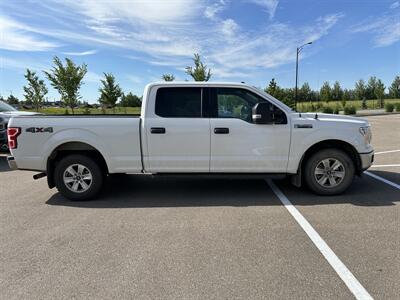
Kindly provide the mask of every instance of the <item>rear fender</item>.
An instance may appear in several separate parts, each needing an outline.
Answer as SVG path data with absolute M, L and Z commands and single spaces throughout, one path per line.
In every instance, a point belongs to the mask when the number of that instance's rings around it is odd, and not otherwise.
M 55 149 L 62 145 L 70 142 L 74 142 L 85 143 L 99 151 L 103 157 L 107 165 L 108 170 L 112 168 L 110 158 L 109 151 L 106 146 L 97 135 L 88 130 L 82 129 L 67 129 L 59 131 L 54 134 L 48 139 L 43 147 L 42 151 L 44 160 L 42 165 L 45 165 L 47 171 L 47 162 L 50 157 Z

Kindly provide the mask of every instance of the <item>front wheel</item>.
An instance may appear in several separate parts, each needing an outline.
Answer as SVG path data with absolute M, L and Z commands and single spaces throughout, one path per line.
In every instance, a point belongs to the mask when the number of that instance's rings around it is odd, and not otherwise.
M 314 192 L 321 195 L 334 195 L 342 193 L 349 187 L 353 180 L 355 172 L 354 164 L 348 154 L 340 150 L 334 149 L 326 149 L 318 152 L 311 156 L 305 165 L 304 176 L 307 186 Z
M 87 200 L 95 197 L 101 189 L 104 177 L 102 170 L 94 160 L 84 155 L 74 155 L 76 154 L 67 156 L 60 160 L 56 166 L 54 174 L 56 187 L 63 196 L 71 200 L 79 201 L 80 200 Z

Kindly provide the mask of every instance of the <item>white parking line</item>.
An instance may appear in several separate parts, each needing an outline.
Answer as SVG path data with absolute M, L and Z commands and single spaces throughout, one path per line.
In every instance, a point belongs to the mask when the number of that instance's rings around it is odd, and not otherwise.
M 371 295 L 367 291 L 350 271 L 336 255 L 311 225 L 295 207 L 281 191 L 272 181 L 271 179 L 266 179 L 267 182 L 273 191 L 280 200 L 285 207 L 305 232 L 321 253 L 336 272 L 349 289 L 356 299 L 373 299 Z
M 400 164 L 386 164 L 384 165 L 373 165 L 370 167 L 374 168 L 389 167 L 400 167 Z
M 388 180 L 384 178 L 374 174 L 368 171 L 366 171 L 363 173 L 374 178 L 381 181 L 398 189 L 400 189 L 400 185 Z
M 374 154 L 376 155 L 389 153 L 400 152 L 400 150 L 390 150 L 388 151 L 375 152 Z

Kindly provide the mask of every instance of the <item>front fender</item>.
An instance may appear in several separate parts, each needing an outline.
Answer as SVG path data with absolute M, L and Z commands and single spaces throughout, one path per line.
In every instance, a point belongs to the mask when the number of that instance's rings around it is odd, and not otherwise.
M 292 174 L 296 173 L 300 164 L 302 158 L 305 153 L 309 149 L 314 145 L 321 142 L 331 140 L 339 140 L 351 145 L 357 152 L 362 152 L 363 146 L 360 142 L 360 138 L 358 136 L 349 134 L 349 132 L 345 130 L 338 131 L 334 129 L 329 130 L 325 129 L 318 129 L 312 132 L 307 132 L 307 129 L 296 130 L 293 135 L 290 150 L 287 172 Z

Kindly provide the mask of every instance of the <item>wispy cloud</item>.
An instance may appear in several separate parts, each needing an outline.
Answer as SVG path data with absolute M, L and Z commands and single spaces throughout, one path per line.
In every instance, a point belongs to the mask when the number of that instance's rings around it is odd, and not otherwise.
M 9 57 L 1 56 L 0 57 L 0 65 L 1 69 L 7 69 L 16 70 L 20 72 L 24 72 L 27 68 L 31 69 L 35 71 L 48 70 L 49 66 L 43 63 L 36 61 L 32 59 L 14 59 Z
M 129 74 L 126 76 L 129 81 L 135 84 L 138 84 L 143 83 L 143 78 L 135 75 Z
M 86 56 L 95 54 L 99 51 L 95 50 L 87 50 L 89 51 L 77 52 L 63 52 L 64 55 L 77 56 Z
M 94 72 L 90 71 L 88 71 L 85 76 L 83 80 L 84 82 L 89 83 L 100 83 L 100 79 L 102 79 L 102 76 Z
M 239 25 L 232 19 L 226 19 L 221 22 L 221 27 L 220 29 L 223 34 L 228 37 L 232 37 L 236 34 L 239 29 Z
M 258 5 L 264 8 L 268 13 L 270 17 L 271 20 L 274 16 L 279 3 L 279 0 L 247 0 L 247 1 Z
M 216 76 L 220 78 L 228 78 L 226 79 L 233 78 L 243 78 L 241 79 L 247 78 L 251 76 L 248 72 L 244 72 L 232 70 L 227 70 L 229 69 L 222 68 L 215 66 L 209 66 L 212 68 L 212 72 L 214 76 Z
M 400 7 L 400 2 L 398 1 L 395 2 L 390 5 L 390 9 L 395 9 L 399 7 Z
M 58 44 L 35 37 L 31 28 L 21 23 L 9 18 L 5 16 L 0 15 L 0 49 L 10 50 L 15 51 L 46 51 L 51 50 L 59 46 Z
M 215 49 L 210 55 L 211 61 L 216 62 L 217 67 L 224 70 L 226 72 L 238 70 L 242 71 L 276 67 L 285 64 L 294 60 L 293 50 L 301 43 L 312 41 L 316 41 L 328 34 L 329 30 L 333 27 L 342 16 L 342 14 L 334 14 L 319 18 L 310 25 L 295 28 L 287 24 L 281 23 L 275 23 L 266 27 L 263 31 L 252 34 L 240 31 L 235 35 L 235 39 L 231 39 L 226 43 L 218 43 Z
M 199 52 L 210 66 L 212 66 L 217 80 L 229 77 L 244 77 L 248 72 L 282 65 L 293 61 L 293 50 L 299 43 L 318 40 L 327 34 L 343 15 L 341 14 L 331 14 L 312 20 L 307 25 L 299 26 L 275 21 L 266 23 L 260 29 L 246 30 L 233 18 L 221 18 L 221 11 L 228 8 L 230 1 L 220 0 L 212 2 L 204 0 L 176 0 L 171 2 L 161 1 L 115 1 L 117 2 L 84 0 L 78 1 L 67 0 L 57 3 L 58 9 L 68 11 L 67 15 L 59 15 L 63 22 L 75 27 L 59 26 L 55 28 L 30 25 L 29 32 L 66 43 L 70 42 L 81 46 L 94 47 L 98 45 L 116 47 L 132 51 L 131 58 L 144 57 L 147 63 L 158 66 L 167 66 L 182 70 L 189 63 L 193 53 Z M 246 2 L 250 1 L 265 8 L 272 17 L 274 14 L 279 1 L 242 0 Z M 82 52 L 63 52 L 68 55 L 87 55 L 94 54 L 95 49 Z M 54 2 L 50 0 L 42 0 L 39 5 L 45 4 L 48 8 Z
M 108 23 L 123 19 L 128 22 L 141 23 L 141 22 L 153 24 L 168 24 L 172 25 L 177 24 L 183 21 L 189 21 L 196 13 L 199 8 L 203 5 L 203 1 L 189 0 L 183 0 L 165 1 L 161 0 L 145 1 L 141 0 L 121 1 L 104 1 L 82 0 L 78 1 L 72 0 L 64 0 L 63 3 L 81 12 L 91 18 L 89 21 L 96 21 L 96 23 Z
M 227 6 L 227 1 L 229 0 L 220 0 L 216 2 L 209 5 L 205 7 L 204 14 L 205 17 L 212 20 L 216 18 L 216 15 L 220 12 Z
M 392 13 L 383 15 L 378 17 L 374 16 L 374 17 L 353 27 L 352 30 L 353 33 L 369 33 L 373 36 L 372 40 L 375 47 L 382 47 L 389 46 L 399 41 L 400 41 L 400 12 L 397 12 Z

